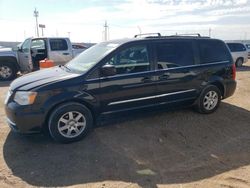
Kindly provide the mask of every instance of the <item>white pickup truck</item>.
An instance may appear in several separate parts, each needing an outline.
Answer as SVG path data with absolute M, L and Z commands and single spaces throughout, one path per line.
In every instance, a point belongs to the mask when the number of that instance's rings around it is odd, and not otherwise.
M 19 71 L 23 73 L 28 72 L 35 71 L 39 69 L 39 61 L 46 58 L 54 61 L 55 65 L 64 64 L 72 59 L 86 49 L 83 45 L 80 49 L 78 44 L 76 49 L 70 42 L 69 38 L 47 38 L 41 37 L 43 38 L 29 38 L 25 40 L 25 41 L 14 48 L 0 48 L 0 80 L 4 81 L 5 80 L 13 80 L 16 76 Z

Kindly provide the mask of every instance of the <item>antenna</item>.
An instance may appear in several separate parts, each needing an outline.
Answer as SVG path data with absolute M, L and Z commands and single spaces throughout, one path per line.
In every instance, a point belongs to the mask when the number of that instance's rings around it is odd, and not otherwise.
M 38 24 L 38 19 L 39 13 L 35 7 L 35 9 L 33 13 L 35 14 L 33 14 L 36 20 L 36 31 L 37 37 L 39 37 L 39 33 Z

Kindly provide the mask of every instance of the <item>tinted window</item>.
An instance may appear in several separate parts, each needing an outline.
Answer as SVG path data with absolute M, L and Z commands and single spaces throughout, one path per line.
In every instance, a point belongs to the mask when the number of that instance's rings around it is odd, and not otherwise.
M 193 53 L 192 42 L 179 41 L 175 41 L 173 42 L 168 42 L 160 43 L 156 44 L 156 49 L 158 65 L 158 69 L 163 69 L 175 67 L 184 66 L 193 65 L 194 63 Z
M 244 45 L 240 43 L 227 43 L 228 47 L 229 47 L 231 52 L 237 52 L 246 51 L 246 49 Z
M 201 64 L 218 62 L 223 61 L 229 61 L 230 59 L 230 55 L 228 50 L 226 46 L 223 42 L 214 40 L 204 40 L 200 41 L 199 40 L 200 56 L 201 60 Z
M 50 46 L 52 51 L 59 51 L 68 50 L 68 46 L 66 40 L 64 39 L 50 39 Z
M 147 46 L 141 45 L 140 46 L 136 46 L 128 48 L 119 52 L 108 61 L 107 64 L 110 64 L 115 66 L 117 74 L 123 74 L 141 72 L 146 71 L 150 69 L 150 64 L 148 58 Z

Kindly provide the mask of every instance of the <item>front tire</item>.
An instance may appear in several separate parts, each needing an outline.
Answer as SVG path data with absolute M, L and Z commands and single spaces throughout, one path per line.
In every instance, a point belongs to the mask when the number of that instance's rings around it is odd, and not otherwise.
M 209 114 L 215 111 L 216 111 L 220 104 L 221 100 L 221 92 L 217 87 L 213 85 L 210 85 L 205 88 L 204 88 L 199 97 L 197 101 L 196 106 L 195 106 L 198 112 L 205 114 Z
M 243 65 L 243 60 L 244 59 L 241 58 L 237 59 L 236 63 L 236 67 L 242 67 Z
M 15 66 L 13 64 L 9 63 L 0 63 L 0 80 L 3 81 L 9 81 L 15 79 L 17 75 L 17 71 Z
M 59 106 L 51 113 L 48 126 L 51 137 L 56 141 L 63 143 L 68 143 L 78 141 L 82 139 L 88 134 L 91 129 L 93 125 L 93 118 L 91 113 L 89 109 L 85 106 L 79 103 L 71 102 L 73 103 L 69 103 L 63 104 Z

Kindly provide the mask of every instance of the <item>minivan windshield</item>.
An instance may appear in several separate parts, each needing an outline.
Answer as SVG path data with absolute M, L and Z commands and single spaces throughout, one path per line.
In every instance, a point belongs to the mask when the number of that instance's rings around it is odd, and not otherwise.
M 83 73 L 87 71 L 92 67 L 105 56 L 116 48 L 120 44 L 117 44 L 104 42 L 95 45 L 86 50 L 79 55 L 68 63 L 66 65 L 69 69 L 75 72 L 79 73 Z

